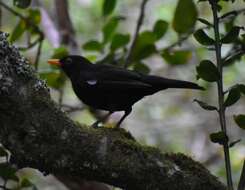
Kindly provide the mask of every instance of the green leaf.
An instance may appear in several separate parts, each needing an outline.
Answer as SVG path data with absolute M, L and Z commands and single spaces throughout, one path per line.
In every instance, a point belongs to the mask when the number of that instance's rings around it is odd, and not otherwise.
M 229 146 L 230 148 L 235 146 L 235 145 L 241 141 L 241 139 L 237 139 L 239 140 L 236 140 L 230 143 Z
M 120 34 L 118 33 L 117 35 L 116 33 L 112 39 L 111 45 L 110 47 L 112 51 L 114 51 L 120 48 L 125 46 L 129 43 L 130 39 L 130 35 L 128 34 Z
M 29 18 L 32 23 L 33 24 L 38 25 L 41 21 L 41 14 L 39 9 L 28 9 L 28 20 Z
M 140 33 L 136 41 L 136 43 L 132 53 L 133 60 L 136 60 L 137 63 L 137 61 L 150 56 L 151 55 L 156 52 L 156 48 L 154 42 L 155 44 L 156 38 L 156 37 L 154 33 L 150 31 L 145 31 L 141 33 Z
M 231 43 L 238 39 L 239 34 L 241 27 L 235 26 L 234 26 L 221 40 L 222 43 L 226 44 Z
M 228 138 L 226 134 L 224 132 L 220 131 L 219 132 L 213 133 L 210 134 L 210 140 L 214 143 L 218 143 L 222 145 L 227 142 L 228 142 Z
M 214 106 L 209 105 L 206 103 L 196 99 L 194 99 L 194 102 L 196 102 L 200 105 L 199 106 L 206 110 L 213 111 L 218 109 Z
M 176 32 L 180 34 L 184 34 L 189 32 L 194 28 L 197 18 L 197 10 L 194 2 L 192 1 L 194 0 L 179 0 L 175 11 L 173 22 L 173 27 Z
M 153 30 L 153 31 L 155 35 L 157 40 L 163 37 L 165 34 L 168 28 L 168 24 L 169 26 L 168 22 L 167 22 L 163 20 L 158 20 L 155 24 Z
M 214 82 L 218 80 L 219 80 L 220 76 L 219 72 L 217 68 L 211 61 L 208 60 L 204 60 L 200 62 L 199 66 L 196 67 L 196 70 L 198 74 L 198 76 L 204 80 L 205 80 L 209 82 Z
M 29 31 L 33 34 L 38 33 L 38 25 L 40 24 L 41 20 L 41 15 L 40 10 L 36 9 L 28 9 L 28 18 L 27 27 Z
M 244 54 L 245 53 L 241 52 L 240 53 L 233 55 L 224 60 L 222 60 L 222 66 L 226 67 L 231 65 L 235 63 L 237 61 L 241 60 L 241 59 Z
M 111 14 L 115 8 L 117 1 L 115 0 L 104 0 L 103 7 L 103 16 L 106 16 Z
M 140 62 L 134 65 L 134 71 L 136 71 L 140 73 L 147 74 L 149 74 L 150 70 L 150 68 L 148 66 L 141 62 Z
M 83 45 L 83 49 L 85 50 L 92 51 L 96 51 L 100 52 L 103 48 L 103 45 L 99 42 L 95 40 L 92 40 L 87 42 Z
M 209 27 L 213 27 L 213 23 L 212 25 L 208 20 L 202 18 L 198 18 L 198 21 L 204 24 Z
M 164 59 L 171 65 L 180 65 L 188 63 L 188 62 L 191 58 L 192 56 L 192 52 L 187 50 L 180 50 L 168 52 L 170 51 L 166 50 L 161 54 Z
M 123 19 L 122 17 L 114 17 L 110 19 L 104 26 L 102 30 L 103 32 L 103 43 L 107 43 L 112 37 L 118 25 L 119 21 Z
M 242 129 L 245 129 L 245 115 L 241 114 L 237 115 L 235 115 L 233 116 L 234 120 L 238 126 Z
M 245 95 L 245 85 L 243 84 L 238 84 L 238 86 L 240 93 L 243 93 L 241 94 Z
M 54 52 L 52 56 L 51 57 L 55 59 L 60 59 L 68 55 L 69 53 L 66 47 L 62 46 L 58 48 L 56 48 L 55 47 Z
M 148 44 L 150 45 L 141 46 L 143 47 L 139 48 L 136 54 L 135 53 L 133 57 L 134 59 L 135 60 L 141 60 L 146 58 L 150 56 L 155 53 L 156 53 L 156 48 L 154 44 Z
M 24 9 L 30 6 L 31 2 L 31 0 L 14 0 L 13 3 L 14 1 L 14 6 L 18 6 L 16 7 Z
M 60 71 L 59 71 L 55 70 L 57 71 L 41 72 L 40 74 L 40 78 L 46 81 L 48 85 L 49 86 L 55 89 L 59 89 L 64 86 L 66 78 L 64 73 Z
M 23 34 L 27 28 L 26 22 L 24 20 L 20 20 L 14 29 L 10 37 L 10 42 L 12 42 L 12 43 L 19 39 Z
M 235 87 L 230 90 L 228 95 L 224 103 L 224 106 L 227 107 L 228 107 L 234 104 L 239 100 L 241 96 L 240 91 L 238 87 Z
M 0 177 L 4 179 L 5 180 L 12 180 L 17 181 L 19 180 L 15 173 L 16 173 L 17 170 L 14 168 L 8 163 L 0 163 Z
M 207 35 L 204 31 L 205 30 L 199 29 L 194 33 L 194 35 L 195 39 L 201 44 L 206 46 L 213 45 L 214 45 L 215 41 Z
M 0 146 L 0 157 L 4 157 L 8 156 L 8 152 L 3 148 L 5 147 Z
M 34 185 L 33 184 L 29 179 L 25 178 L 23 178 L 21 182 L 21 187 L 24 188 L 30 187 Z

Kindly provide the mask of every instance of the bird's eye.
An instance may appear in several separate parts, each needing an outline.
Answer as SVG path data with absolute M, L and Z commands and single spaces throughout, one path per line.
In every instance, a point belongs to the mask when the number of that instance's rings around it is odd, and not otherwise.
M 71 58 L 67 58 L 66 61 L 67 64 L 71 64 L 72 63 L 72 59 Z

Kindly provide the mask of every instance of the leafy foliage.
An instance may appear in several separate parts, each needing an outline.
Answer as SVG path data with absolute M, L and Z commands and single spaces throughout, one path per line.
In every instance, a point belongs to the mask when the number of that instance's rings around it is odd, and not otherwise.
M 192 52 L 188 50 L 178 50 L 169 52 L 168 50 L 164 50 L 162 54 L 162 57 L 171 65 L 180 65 L 188 63 L 188 62 L 191 58 L 192 56 Z
M 103 7 L 103 15 L 106 16 L 110 15 L 113 11 L 116 6 L 117 0 L 104 0 Z
M 240 114 L 238 115 L 234 115 L 234 120 L 236 123 L 241 129 L 245 129 L 245 115 L 244 114 Z
M 193 0 L 179 0 L 175 11 L 173 23 L 173 27 L 175 31 L 179 34 L 184 34 L 189 32 L 194 28 L 197 18 L 197 10 Z M 184 16 L 185 15 L 187 16 Z
M 204 60 L 200 62 L 199 66 L 196 67 L 197 73 L 198 73 L 198 77 L 202 78 L 202 79 L 207 81 L 210 82 L 214 82 L 220 79 L 220 75 L 218 70 L 216 66 L 209 60 Z
M 16 6 L 20 8 L 24 9 L 30 6 L 31 2 L 31 0 L 14 0 L 13 2 L 15 6 Z
M 214 40 L 207 35 L 204 31 L 203 29 L 198 29 L 194 34 L 195 39 L 201 44 L 207 46 L 214 45 Z
M 22 179 L 15 173 L 18 171 L 9 161 L 9 154 L 6 149 L 5 149 L 2 147 L 0 147 L 0 159 L 3 160 L 2 158 L 4 157 L 6 158 L 4 162 L 2 161 L 0 164 L 0 179 L 3 180 L 4 184 L 5 185 L 1 185 L 1 188 L 5 188 L 10 190 L 14 190 L 19 189 L 19 190 L 24 189 L 29 187 L 35 190 L 37 189 L 35 185 L 28 179 L 26 178 Z M 7 188 L 6 185 L 8 181 L 14 182 L 12 186 Z
M 226 143 L 227 141 L 228 143 L 228 138 L 226 134 L 222 131 L 218 131 L 220 132 L 212 133 L 210 135 L 210 140 L 214 143 L 218 143 L 222 145 Z
M 206 110 L 211 111 L 217 110 L 217 107 L 210 105 L 209 105 L 206 103 L 202 101 L 195 99 L 193 100 L 198 103 L 200 107 L 201 107 Z

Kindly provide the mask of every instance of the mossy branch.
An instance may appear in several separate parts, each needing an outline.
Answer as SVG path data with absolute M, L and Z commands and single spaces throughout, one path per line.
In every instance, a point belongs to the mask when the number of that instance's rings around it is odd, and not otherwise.
M 190 158 L 181 154 L 162 154 L 158 149 L 141 145 L 127 132 L 123 129 L 115 129 L 103 128 L 95 129 L 79 125 L 68 118 L 50 98 L 49 91 L 44 82 L 39 79 L 24 58 L 20 56 L 18 49 L 8 44 L 5 33 L 0 33 L 0 141 L 7 149 L 11 151 L 11 162 L 20 168 L 25 167 L 32 167 L 46 173 L 51 173 L 57 176 L 67 176 L 68 178 L 93 180 L 106 183 L 129 190 L 141 189 L 142 190 L 164 190 L 168 189 L 175 190 L 207 190 L 225 190 L 224 186 L 200 164 L 194 161 Z

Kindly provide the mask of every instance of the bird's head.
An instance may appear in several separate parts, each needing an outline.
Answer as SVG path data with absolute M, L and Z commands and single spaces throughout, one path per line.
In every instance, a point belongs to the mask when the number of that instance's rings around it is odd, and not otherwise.
M 81 56 L 74 55 L 70 55 L 60 59 L 52 59 L 48 60 L 48 63 L 52 65 L 55 65 L 61 67 L 61 68 L 67 75 L 71 77 L 72 76 L 77 74 L 75 73 L 79 73 L 82 70 L 84 70 L 88 68 L 91 64 L 91 62 L 85 58 Z

